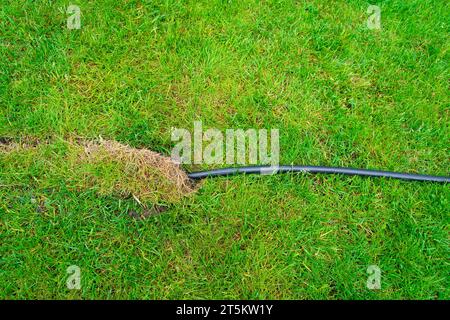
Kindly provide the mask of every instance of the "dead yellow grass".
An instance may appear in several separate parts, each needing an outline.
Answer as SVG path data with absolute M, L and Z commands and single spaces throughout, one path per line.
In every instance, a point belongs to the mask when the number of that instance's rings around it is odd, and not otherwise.
M 138 201 L 149 201 L 156 202 L 160 201 L 169 202 L 175 202 L 179 200 L 184 196 L 192 193 L 195 189 L 191 181 L 183 170 L 169 158 L 160 154 L 147 149 L 139 149 L 128 146 L 115 141 L 107 140 L 91 141 L 81 143 L 84 152 L 80 154 L 79 160 L 86 170 L 85 173 L 92 177 L 90 180 L 92 184 L 98 187 L 100 193 L 105 194 L 114 194 L 124 196 L 132 196 Z
M 50 181 L 57 182 L 63 180 L 67 186 L 72 187 L 77 190 L 93 189 L 102 195 L 110 195 L 122 197 L 132 197 L 141 204 L 152 203 L 173 203 L 177 202 L 197 189 L 180 166 L 164 155 L 145 149 L 139 149 L 114 141 L 101 139 L 96 141 L 90 141 L 75 138 L 68 141 L 60 141 L 56 148 L 54 143 L 44 142 L 16 142 L 10 141 L 0 144 L 0 153 L 11 158 L 27 154 L 29 159 L 28 165 L 32 166 L 38 163 L 46 163 L 40 171 L 34 170 L 34 173 L 39 175 L 35 181 Z M 53 152 L 51 148 L 65 151 Z

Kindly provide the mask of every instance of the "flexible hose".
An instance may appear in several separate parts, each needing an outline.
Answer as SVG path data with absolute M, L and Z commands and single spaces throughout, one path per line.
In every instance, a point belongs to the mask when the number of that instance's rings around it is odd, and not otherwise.
M 336 167 L 314 166 L 296 166 L 298 165 L 288 166 L 284 165 L 275 167 L 269 166 L 251 166 L 230 168 L 216 169 L 212 170 L 188 173 L 189 178 L 197 180 L 209 177 L 227 176 L 239 174 L 263 174 L 287 173 L 291 172 L 310 173 L 334 174 L 353 175 L 371 177 L 381 177 L 414 181 L 421 181 L 445 183 L 450 182 L 450 177 L 444 176 L 435 176 L 419 174 L 402 173 L 386 171 Z

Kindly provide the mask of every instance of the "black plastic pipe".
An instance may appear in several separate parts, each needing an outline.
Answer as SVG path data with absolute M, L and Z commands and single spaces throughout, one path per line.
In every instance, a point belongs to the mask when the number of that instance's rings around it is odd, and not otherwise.
M 317 174 L 315 173 L 328 174 L 335 174 L 352 175 L 370 177 L 380 177 L 414 181 L 421 181 L 445 183 L 450 182 L 450 177 L 444 176 L 436 176 L 419 174 L 403 173 L 387 171 L 337 167 L 313 166 L 300 166 L 296 165 L 290 166 L 283 165 L 278 167 L 266 166 L 252 166 L 228 168 L 216 169 L 212 170 L 188 173 L 189 178 L 197 180 L 210 177 L 227 176 L 241 174 L 264 174 L 268 175 L 273 174 L 295 172 Z

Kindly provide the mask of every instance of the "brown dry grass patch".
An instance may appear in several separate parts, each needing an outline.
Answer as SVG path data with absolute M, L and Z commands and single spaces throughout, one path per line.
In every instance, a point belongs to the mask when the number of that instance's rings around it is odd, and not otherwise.
M 28 159 L 23 161 L 26 165 L 16 169 L 25 173 L 33 171 L 34 181 L 40 181 L 44 185 L 59 185 L 58 181 L 64 181 L 66 186 L 76 190 L 94 189 L 101 195 L 110 195 L 122 197 L 132 197 L 144 206 L 148 203 L 159 204 L 167 204 L 179 202 L 182 198 L 194 192 L 198 189 L 180 166 L 168 157 L 147 149 L 138 149 L 115 141 L 99 139 L 94 141 L 77 138 L 53 142 L 24 139 L 17 141 L 10 140 L 0 141 L 0 153 L 5 161 L 10 162 L 19 157 Z
M 83 150 L 79 157 L 79 163 L 83 165 L 85 173 L 90 176 L 90 185 L 98 187 L 100 194 L 114 194 L 124 196 L 133 196 L 137 201 L 168 202 L 177 202 L 183 197 L 195 191 L 195 187 L 184 171 L 168 157 L 147 149 L 139 149 L 111 140 L 81 142 L 81 146 Z

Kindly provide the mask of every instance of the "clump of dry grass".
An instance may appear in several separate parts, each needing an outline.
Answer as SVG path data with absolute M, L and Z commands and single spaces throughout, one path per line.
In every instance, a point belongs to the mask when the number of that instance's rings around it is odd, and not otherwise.
M 81 139 L 73 139 L 69 141 L 59 141 L 55 143 L 35 143 L 7 141 L 0 143 L 0 151 L 6 163 L 11 159 L 18 157 L 27 157 L 27 168 L 16 168 L 30 174 L 34 177 L 33 181 L 38 181 L 46 186 L 53 185 L 58 185 L 59 181 L 64 181 L 66 186 L 79 190 L 92 188 L 102 195 L 111 195 L 123 197 L 132 197 L 140 203 L 177 203 L 181 198 L 194 192 L 196 188 L 183 170 L 174 162 L 170 158 L 150 150 L 133 148 L 115 141 L 108 140 L 88 141 Z
M 170 158 L 147 149 L 138 149 L 110 140 L 101 140 L 99 141 L 89 141 L 80 143 L 83 152 L 79 153 L 78 162 L 81 166 L 83 174 L 87 175 L 87 181 L 90 186 L 96 186 L 100 194 L 113 194 L 121 196 L 133 196 L 137 201 L 166 202 L 177 202 L 183 197 L 193 192 L 195 188 L 185 172 L 174 162 Z

